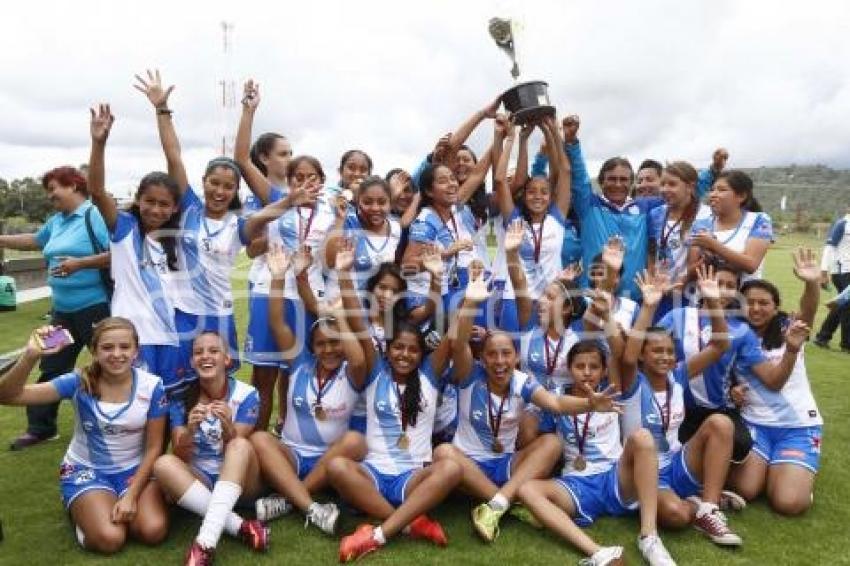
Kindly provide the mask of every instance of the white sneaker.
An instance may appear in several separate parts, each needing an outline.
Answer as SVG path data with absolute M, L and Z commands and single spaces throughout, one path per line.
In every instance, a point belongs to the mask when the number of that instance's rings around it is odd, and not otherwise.
M 720 499 L 719 506 L 722 511 L 740 511 L 746 508 L 747 504 L 746 500 L 741 496 L 735 492 L 728 490 L 722 490 Z
M 676 566 L 676 562 L 672 558 L 658 535 L 654 534 L 644 537 L 638 537 L 638 547 L 643 557 L 650 566 Z
M 256 518 L 261 521 L 266 522 L 287 514 L 291 511 L 293 507 L 291 503 L 282 496 L 277 494 L 273 494 L 267 497 L 258 498 L 255 503 Z
M 327 534 L 334 535 L 335 531 L 336 523 L 339 517 L 340 512 L 336 504 L 332 503 L 327 503 L 323 504 L 317 503 L 313 503 L 306 514 L 305 529 L 311 523 Z
M 617 546 L 611 547 L 603 547 L 591 556 L 583 559 L 579 561 L 579 566 L 607 566 L 619 563 L 623 552 L 623 547 Z

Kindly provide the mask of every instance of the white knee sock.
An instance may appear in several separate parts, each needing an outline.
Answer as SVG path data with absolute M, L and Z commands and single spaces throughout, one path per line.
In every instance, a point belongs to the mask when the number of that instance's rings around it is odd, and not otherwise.
M 183 495 L 177 502 L 179 506 L 202 517 L 206 517 L 210 503 L 213 494 L 199 481 L 195 480 Z M 232 512 L 233 504 L 228 509 L 230 511 L 225 520 L 224 530 L 233 537 L 237 534 L 242 523 L 242 519 L 236 514 Z M 239 491 L 234 502 L 241 493 L 241 489 L 237 484 Z M 229 482 L 223 482 L 232 485 L 236 485 Z M 220 530 L 216 541 L 220 537 Z
M 75 532 L 77 540 L 80 545 L 84 550 L 85 548 L 85 535 L 81 528 L 77 525 L 75 523 Z
M 234 515 L 237 519 L 236 533 L 242 522 L 232 511 L 242 492 L 242 486 L 233 482 L 220 480 L 215 485 L 209 501 L 209 505 L 196 540 L 205 548 L 214 548 L 218 541 L 230 515 Z

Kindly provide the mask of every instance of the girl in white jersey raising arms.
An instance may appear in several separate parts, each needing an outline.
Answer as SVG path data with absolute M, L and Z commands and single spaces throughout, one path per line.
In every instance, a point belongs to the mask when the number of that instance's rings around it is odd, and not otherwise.
M 211 331 L 204 331 L 194 339 L 191 363 L 199 379 L 187 388 L 185 400 L 173 400 L 170 407 L 171 433 L 174 454 L 162 455 L 155 464 L 156 477 L 165 492 L 180 506 L 203 517 L 202 525 L 186 556 L 186 566 L 200 566 L 212 563 L 214 551 L 222 532 L 241 538 L 246 545 L 257 551 L 266 551 L 269 541 L 269 529 L 258 520 L 244 520 L 233 512 L 233 507 L 243 494 L 246 498 L 255 497 L 261 488 L 259 464 L 248 437 L 255 427 L 258 414 L 259 400 L 255 388 L 226 375 L 230 360 L 226 339 Z
M 111 306 L 111 314 L 131 320 L 139 337 L 138 365 L 161 377 L 167 392 L 179 390 L 182 380 L 177 376 L 178 354 L 178 343 L 174 317 L 173 290 L 173 274 L 178 269 L 176 251 L 176 232 L 179 226 L 180 189 L 173 179 L 165 173 L 153 172 L 146 175 L 141 180 L 132 205 L 128 211 L 119 211 L 115 199 L 104 190 L 105 172 L 104 158 L 106 143 L 114 120 L 109 105 L 100 105 L 97 111 L 91 110 L 91 137 L 92 141 L 88 177 L 91 198 L 101 213 L 110 232 L 111 272 L 116 284 Z
M 780 358 L 786 352 L 797 352 L 797 359 L 791 374 L 787 379 L 767 380 L 748 372 L 741 375 L 744 385 L 743 405 L 740 410 L 753 438 L 751 456 L 742 464 L 733 468 L 732 483 L 745 498 L 752 499 L 765 492 L 772 507 L 783 515 L 799 515 L 812 505 L 814 482 L 820 461 L 823 419 L 816 404 L 809 381 L 801 342 L 792 343 L 790 338 L 810 330 L 818 306 L 819 296 L 819 268 L 812 250 L 798 250 L 794 257 L 794 273 L 805 285 L 796 320 L 780 310 L 780 294 L 772 283 L 762 280 L 750 280 L 742 286 L 747 320 L 760 339 L 764 355 L 770 360 Z M 783 332 L 788 335 L 783 342 Z
M 0 403 L 7 405 L 39 405 L 70 398 L 76 415 L 75 432 L 59 470 L 60 489 L 65 508 L 69 511 L 80 545 L 87 549 L 106 554 L 116 553 L 122 548 L 128 535 L 146 544 L 158 544 L 167 536 L 168 514 L 157 484 L 149 481 L 156 460 L 162 452 L 168 403 L 159 377 L 132 367 L 139 350 L 138 337 L 132 324 L 126 319 L 110 316 L 95 326 L 90 346 L 93 360 L 88 367 L 66 374 L 44 383 L 26 385 L 27 377 L 43 355 L 55 353 L 68 343 L 53 342 L 64 330 L 44 326 L 33 333 L 21 358 L 0 380 Z
M 213 330 L 228 338 L 231 362 L 230 372 L 239 368 L 238 351 L 230 276 L 239 252 L 248 241 L 245 230 L 245 219 L 233 212 L 241 208 L 238 192 L 241 176 L 239 168 L 233 160 L 227 157 L 218 157 L 208 162 L 202 180 L 202 194 L 197 194 L 189 182 L 181 154 L 181 149 L 172 118 L 173 111 L 169 108 L 169 97 L 174 87 L 163 88 L 159 72 L 148 71 L 146 79 L 136 74 L 138 83 L 135 88 L 144 94 L 155 109 L 157 127 L 169 174 L 177 183 L 181 193 L 180 208 L 181 215 L 177 254 L 180 271 L 174 281 L 175 327 L 180 336 L 180 348 L 178 366 L 178 380 L 189 382 L 193 380 L 194 371 L 191 366 L 192 340 L 201 330 Z
M 362 464 L 349 457 L 334 458 L 328 465 L 330 484 L 353 506 L 383 521 L 379 527 L 363 524 L 352 534 L 341 539 L 339 561 L 351 561 L 378 549 L 405 528 L 411 537 L 430 540 L 441 547 L 448 543 L 440 524 L 424 515 L 448 495 L 461 479 L 461 468 L 451 460 L 436 461 L 429 466 L 432 457 L 431 442 L 438 399 L 439 381 L 449 361 L 450 341 L 447 333 L 433 353 L 427 356 L 423 334 L 413 325 L 399 321 L 387 330 L 386 356 L 382 356 L 374 349 L 362 310 L 347 309 L 351 329 L 358 337 L 369 372 L 365 382 L 367 413 L 366 438 L 368 452 Z M 348 245 L 336 258 L 343 293 L 354 289 L 348 270 L 354 257 Z

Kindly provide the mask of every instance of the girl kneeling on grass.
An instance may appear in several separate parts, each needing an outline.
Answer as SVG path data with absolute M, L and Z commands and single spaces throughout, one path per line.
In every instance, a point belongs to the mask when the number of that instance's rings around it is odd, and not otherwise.
M 341 541 L 339 556 L 341 562 L 352 561 L 381 547 L 389 538 L 406 528 L 411 537 L 430 540 L 442 547 L 448 543 L 440 524 L 423 515 L 441 502 L 461 481 L 461 469 L 455 462 L 447 459 L 427 464 L 432 458 L 431 442 L 441 376 L 449 361 L 450 341 L 447 333 L 434 351 L 425 359 L 426 347 L 422 333 L 410 323 L 398 321 L 387 332 L 386 357 L 381 357 L 373 347 L 362 311 L 348 310 L 351 330 L 358 336 L 368 370 L 365 388 L 367 407 L 366 439 L 369 452 L 362 464 L 346 457 L 336 457 L 328 463 L 329 483 L 353 506 L 383 521 L 377 528 L 366 523 Z M 337 254 L 336 263 L 343 293 L 354 288 L 347 270 L 354 258 L 349 245 Z
M 790 377 L 772 380 L 749 373 L 743 375 L 744 401 L 740 412 L 753 438 L 753 448 L 749 458 L 742 464 L 733 468 L 732 483 L 746 499 L 753 499 L 764 491 L 772 508 L 783 515 L 799 515 L 812 506 L 815 475 L 819 469 L 823 420 L 811 390 L 800 335 L 805 336 L 811 327 L 819 302 L 819 270 L 812 250 L 799 250 L 794 257 L 794 274 L 805 283 L 797 321 L 780 310 L 780 297 L 777 287 L 764 280 L 748 280 L 740 289 L 745 299 L 747 321 L 759 337 L 764 355 L 770 360 L 780 359 L 789 353 L 796 358 Z
M 301 345 L 284 317 L 284 284 L 291 266 L 301 287 L 310 263 L 305 247 L 290 255 L 279 244 L 272 244 L 267 256 L 272 282 L 269 297 L 269 323 L 279 350 L 292 369 L 288 382 L 286 411 L 280 440 L 264 430 L 252 434 L 251 440 L 258 454 L 264 479 L 278 494 L 257 501 L 257 516 L 271 519 L 289 511 L 293 505 L 306 514 L 307 521 L 333 536 L 340 509 L 333 503 L 320 504 L 312 499 L 312 494 L 328 486 L 328 461 L 337 456 L 361 459 L 367 451 L 361 434 L 348 431 L 350 418 L 366 375 L 362 351 L 343 317 L 332 317 L 324 312 L 309 328 L 305 348 Z
M 168 404 L 160 377 L 132 367 L 140 349 L 135 327 L 126 319 L 110 316 L 95 326 L 90 347 L 94 359 L 88 367 L 58 377 L 49 382 L 25 385 L 28 376 L 41 357 L 59 352 L 63 346 L 45 347 L 43 340 L 59 329 L 44 326 L 33 333 L 21 358 L 0 380 L 0 403 L 7 405 L 39 405 L 71 398 L 76 415 L 75 431 L 60 468 L 60 486 L 63 503 L 70 513 L 80 545 L 87 549 L 106 554 L 117 553 L 123 546 L 128 534 L 146 544 L 159 544 L 167 534 L 168 517 L 166 507 L 157 484 L 149 481 L 154 463 L 161 453 Z
M 630 515 L 640 507 L 640 535 L 637 543 L 645 560 L 652 566 L 669 566 L 675 564 L 657 534 L 656 522 L 658 483 L 658 465 L 653 438 L 647 430 L 639 429 L 627 437 L 623 447 L 621 442 L 618 414 L 589 412 L 584 415 L 547 415 L 540 427 L 544 430 L 557 430 L 563 441 L 566 464 L 560 477 L 550 480 L 531 480 L 519 487 L 518 497 L 538 521 L 575 546 L 587 556 L 580 564 L 587 566 L 599 566 L 618 563 L 622 556 L 623 547 L 601 547 L 575 525 L 588 526 L 598 517 Z M 588 398 L 592 391 L 597 391 L 606 374 L 607 364 L 605 349 L 598 341 L 584 340 L 571 347 L 568 356 L 568 365 L 576 384 L 575 395 Z M 610 309 L 606 314 L 610 326 Z
M 679 429 L 685 417 L 685 396 L 688 391 L 690 379 L 718 360 L 730 346 L 726 321 L 720 302 L 720 292 L 713 269 L 700 266 L 697 271 L 699 291 L 704 309 L 710 314 L 711 332 L 708 343 L 692 356 L 677 363 L 672 335 L 666 329 L 649 326 L 661 302 L 667 278 L 651 278 L 646 271 L 638 275 L 636 281 L 643 297 L 643 306 L 628 339 L 621 365 L 620 385 L 623 391 L 624 414 L 623 425 L 624 435 L 643 428 L 649 431 L 655 440 L 659 462 L 659 520 L 665 527 L 682 528 L 691 523 L 718 545 L 735 546 L 741 545 L 741 538 L 729 529 L 726 519 L 719 507 L 732 453 L 734 425 L 728 416 L 717 412 L 704 420 L 686 443 L 679 443 Z
M 468 286 L 458 324 L 457 336 L 453 341 L 453 376 L 459 387 L 459 425 L 453 443 L 440 445 L 435 452 L 435 461 L 454 460 L 463 470 L 462 488 L 474 496 L 489 501 L 473 508 L 472 521 L 477 533 L 490 543 L 499 535 L 499 520 L 508 509 L 520 486 L 529 480 L 548 477 L 561 454 L 561 442 L 555 434 L 543 434 L 520 450 L 515 447 L 522 417 L 530 404 L 557 415 L 593 412 L 617 412 L 618 408 L 612 399 L 615 394 L 610 388 L 599 393 L 587 389 L 587 396 L 555 395 L 544 388 L 532 377 L 515 369 L 518 358 L 511 336 L 504 332 L 488 333 L 484 340 L 480 363 L 474 362 L 469 344 L 472 321 L 471 315 L 489 294 L 480 277 Z M 521 239 L 521 233 L 513 229 L 505 246 L 509 249 Z
M 240 496 L 255 497 L 261 488 L 257 458 L 247 437 L 255 426 L 259 410 L 259 399 L 255 388 L 226 375 L 230 361 L 228 340 L 213 331 L 204 331 L 194 339 L 191 362 L 198 380 L 190 385 L 184 401 L 172 401 L 170 413 L 174 454 L 164 455 L 156 461 L 155 474 L 164 491 L 180 506 L 203 517 L 201 528 L 187 554 L 185 565 L 211 565 L 215 548 L 223 531 L 240 538 L 251 548 L 258 551 L 266 551 L 269 541 L 269 530 L 261 521 L 243 519 L 232 511 Z

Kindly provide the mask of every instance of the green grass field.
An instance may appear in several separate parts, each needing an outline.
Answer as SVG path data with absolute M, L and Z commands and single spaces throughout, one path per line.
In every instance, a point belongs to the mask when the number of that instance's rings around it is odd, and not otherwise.
M 773 514 L 764 502 L 753 503 L 743 514 L 731 516 L 731 524 L 744 540 L 743 548 L 731 551 L 718 548 L 693 530 L 661 534 L 678 564 L 850 564 L 850 559 L 843 548 L 850 522 L 850 505 L 845 499 L 850 478 L 850 406 L 841 390 L 850 371 L 850 355 L 810 347 L 807 351 L 808 370 L 826 424 L 822 463 L 812 510 L 802 518 L 788 519 Z M 24 429 L 25 417 L 23 409 L 0 408 L 0 515 L 6 538 L 0 545 L 0 564 L 114 564 L 179 564 L 199 525 L 199 518 L 175 510 L 170 536 L 163 545 L 150 549 L 131 542 L 119 555 L 104 559 L 78 549 L 58 495 L 57 468 L 72 430 L 72 414 L 66 402 L 60 411 L 61 440 L 20 453 L 6 451 L 6 446 Z M 391 542 L 386 549 L 365 559 L 366 563 L 421 564 L 531 564 L 576 563 L 580 556 L 553 536 L 506 517 L 502 524 L 502 534 L 494 545 L 486 545 L 474 536 L 469 521 L 470 501 L 458 497 L 440 507 L 433 515 L 442 522 L 451 540 L 447 550 L 400 538 Z M 235 541 L 223 539 L 217 554 L 218 564 L 335 563 L 339 543 L 319 533 L 315 528 L 303 529 L 303 516 L 293 515 L 274 522 L 270 554 L 255 556 Z M 820 249 L 819 241 L 785 236 L 769 251 L 766 275 L 781 288 L 786 308 L 794 309 L 802 286 L 790 272 L 790 250 L 801 243 Z M 47 300 L 25 305 L 14 313 L 0 313 L 0 353 L 22 346 L 31 328 L 41 324 L 48 307 Z M 635 544 L 637 525 L 636 519 L 601 519 L 590 531 L 600 543 L 624 545 L 629 563 L 641 563 Z M 361 518 L 344 515 L 341 525 L 343 534 L 352 531 Z M 238 301 L 238 328 L 246 328 L 246 301 Z M 244 276 L 235 283 L 237 292 L 245 290 Z M 246 380 L 250 368 L 242 368 L 240 376 Z

